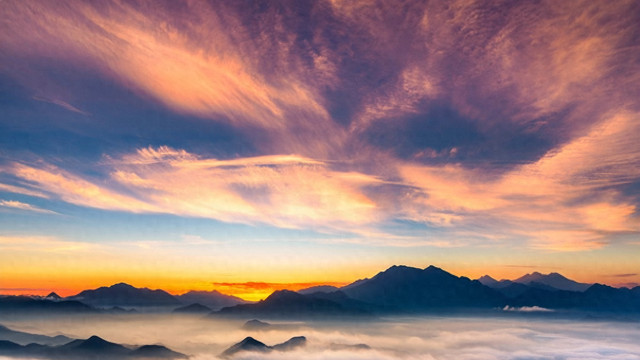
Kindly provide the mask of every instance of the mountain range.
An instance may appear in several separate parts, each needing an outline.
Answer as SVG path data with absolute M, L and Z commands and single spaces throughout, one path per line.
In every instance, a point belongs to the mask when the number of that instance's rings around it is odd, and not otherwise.
M 498 281 L 488 275 L 480 277 L 478 281 L 487 286 L 496 289 L 507 289 L 500 292 L 510 297 L 526 289 L 523 285 L 552 291 L 559 290 L 582 292 L 586 291 L 592 284 L 580 283 L 569 279 L 558 273 L 542 274 L 537 271 L 514 280 L 502 280 Z
M 12 330 L 0 325 L 0 355 L 5 356 L 21 358 L 74 359 L 110 359 L 186 359 L 186 355 L 171 350 L 161 345 L 144 345 L 139 347 L 131 348 L 107 341 L 97 336 L 92 336 L 87 339 L 81 339 L 75 340 L 61 336 L 53 337 L 16 331 Z
M 83 291 L 76 295 L 66 298 L 50 295 L 45 298 L 34 298 L 23 296 L 0 296 L 0 310 L 11 312 L 47 312 L 86 313 L 100 311 L 118 312 L 114 309 L 138 307 L 155 307 L 178 313 L 205 314 L 249 318 L 314 317 L 318 318 L 356 316 L 362 317 L 384 314 L 396 314 L 421 313 L 448 310 L 493 310 L 508 307 L 537 307 L 558 310 L 581 310 L 605 312 L 625 312 L 640 313 L 640 288 L 615 288 L 599 284 L 585 284 L 570 280 L 558 273 L 542 274 L 535 272 L 513 280 L 496 280 L 487 275 L 475 280 L 456 276 L 434 266 L 429 266 L 423 269 L 405 266 L 393 266 L 370 278 L 358 280 L 341 288 L 326 286 L 315 287 L 298 291 L 281 290 L 256 303 L 249 303 L 239 298 L 212 291 L 193 291 L 176 296 L 161 290 L 138 288 L 122 283 L 96 289 Z

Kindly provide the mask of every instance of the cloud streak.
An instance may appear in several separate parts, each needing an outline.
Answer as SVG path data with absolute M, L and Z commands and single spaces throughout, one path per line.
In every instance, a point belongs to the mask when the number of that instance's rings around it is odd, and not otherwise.
M 9 200 L 0 200 L 0 208 L 4 208 L 17 210 L 28 211 L 39 213 L 48 214 L 57 214 L 56 212 L 38 207 L 30 204 L 24 203 L 19 201 Z

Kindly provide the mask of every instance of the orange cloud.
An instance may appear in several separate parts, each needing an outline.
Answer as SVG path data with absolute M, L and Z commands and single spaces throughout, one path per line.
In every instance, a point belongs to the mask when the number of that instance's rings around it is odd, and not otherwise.
M 446 223 L 447 219 L 460 225 L 479 217 L 483 223 L 496 221 L 496 226 L 482 225 L 488 233 L 504 233 L 529 237 L 532 247 L 553 250 L 585 250 L 603 247 L 614 233 L 636 232 L 640 230 L 635 219 L 636 206 L 623 200 L 622 196 L 608 186 L 628 183 L 640 177 L 640 150 L 637 146 L 635 136 L 640 130 L 637 113 L 619 113 L 604 120 L 585 135 L 549 153 L 535 163 L 518 166 L 497 179 L 485 178 L 481 172 L 454 165 L 437 166 L 401 165 L 400 170 L 401 176 L 410 184 L 422 190 L 422 194 L 405 208 L 406 216 L 421 221 L 439 223 L 430 219 L 442 213 L 452 215 L 441 219 Z
M 12 163 L 3 170 L 14 175 L 37 186 L 42 191 L 55 194 L 65 201 L 74 204 L 104 209 L 121 210 L 136 212 L 150 212 L 154 209 L 145 203 L 100 186 L 51 165 L 45 165 L 40 168 L 17 163 Z
M 113 167 L 109 181 L 101 183 L 88 180 L 48 164 L 33 166 L 15 163 L 5 168 L 5 172 L 29 182 L 41 190 L 55 195 L 64 201 L 78 205 L 104 209 L 134 212 L 168 213 L 177 215 L 210 218 L 230 222 L 253 223 L 263 223 L 286 228 L 312 228 L 324 231 L 356 231 L 361 227 L 374 223 L 380 216 L 376 203 L 365 194 L 364 187 L 382 183 L 376 177 L 350 171 L 344 172 L 333 170 L 323 162 L 294 155 L 280 155 L 224 160 L 198 157 L 183 150 L 177 150 L 167 147 L 141 149 L 134 153 L 117 158 L 108 158 L 106 164 Z
M 264 135 L 277 137 L 280 141 L 274 144 L 282 151 L 317 151 L 323 153 L 331 148 L 314 137 L 320 132 L 330 135 L 337 141 L 341 141 L 340 129 L 333 125 L 315 89 L 310 84 L 310 72 L 321 74 L 328 72 L 328 61 L 320 55 L 316 56 L 319 70 L 290 68 L 272 77 L 269 69 L 260 68 L 256 61 L 265 50 L 261 47 L 269 47 L 270 54 L 275 51 L 286 57 L 290 50 L 286 43 L 269 44 L 254 41 L 244 30 L 239 20 L 229 16 L 222 18 L 218 10 L 204 3 L 186 3 L 178 14 L 164 12 L 149 6 L 136 7 L 131 4 L 116 2 L 104 7 L 91 3 L 73 1 L 68 6 L 60 7 L 44 2 L 14 2 L 6 6 L 5 12 L 7 29 L 0 44 L 0 49 L 24 56 L 35 54 L 82 64 L 118 80 L 124 85 L 159 101 L 175 111 L 226 122 L 239 127 L 247 126 L 261 129 Z M 62 100 L 51 101 L 75 112 L 82 112 Z M 38 88 L 38 81 L 33 79 L 20 80 L 33 83 L 31 87 Z M 191 20 L 187 23 L 176 21 L 184 16 Z M 52 98 L 54 94 L 45 94 L 42 98 Z M 292 134 L 291 128 L 296 128 L 298 133 Z

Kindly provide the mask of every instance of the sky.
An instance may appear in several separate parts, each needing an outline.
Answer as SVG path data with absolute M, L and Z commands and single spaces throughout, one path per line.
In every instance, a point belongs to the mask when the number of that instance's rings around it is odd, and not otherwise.
M 53 289 L 65 295 L 122 281 L 176 293 L 216 289 L 255 300 L 278 288 L 300 288 L 321 283 L 346 284 L 400 263 L 423 268 L 432 264 L 460 276 L 514 278 L 533 271 L 561 273 L 578 281 L 631 287 L 640 283 L 640 32 L 640 4 L 636 1 L 293 1 L 49 1 L 1 0 L 0 36 L 0 293 L 47 293 Z

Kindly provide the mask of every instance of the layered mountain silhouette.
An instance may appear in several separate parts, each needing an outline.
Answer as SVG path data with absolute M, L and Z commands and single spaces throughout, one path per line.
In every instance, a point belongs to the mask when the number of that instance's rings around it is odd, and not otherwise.
M 533 287 L 546 290 L 560 290 L 582 292 L 588 289 L 593 284 L 580 283 L 569 279 L 558 273 L 542 274 L 538 272 L 534 272 L 513 280 L 502 280 L 498 281 L 487 275 L 480 277 L 478 281 L 487 286 L 496 289 L 502 289 L 511 288 L 506 292 L 515 293 L 528 288 L 519 285 L 525 285 L 529 287 Z
M 162 290 L 153 290 L 146 288 L 137 288 L 125 283 L 121 283 L 106 287 L 101 287 L 97 289 L 83 291 L 76 295 L 68 299 L 80 301 L 86 304 L 99 307 L 110 307 L 114 306 L 125 307 L 154 306 L 152 307 L 174 306 L 181 305 L 180 301 L 170 294 Z
M 436 267 L 432 266 L 422 269 L 404 266 L 393 266 L 385 271 L 379 273 L 372 278 L 358 281 L 341 289 L 348 296 L 354 299 L 371 304 L 377 305 L 391 311 L 409 312 L 426 310 L 436 308 L 446 308 L 459 307 L 470 308 L 499 306 L 504 303 L 504 298 L 501 294 L 477 281 L 473 281 L 465 277 L 458 277 Z
M 432 266 L 422 269 L 404 266 L 393 266 L 369 279 L 362 279 L 332 292 L 315 292 L 303 294 L 286 290 L 276 291 L 266 299 L 257 303 L 224 308 L 215 314 L 245 317 L 286 317 L 290 318 L 307 317 L 336 317 L 402 313 L 420 313 L 447 310 L 460 310 L 497 309 L 505 307 L 538 307 L 551 309 L 617 312 L 640 312 L 640 288 L 628 289 L 619 289 L 597 284 L 591 285 L 579 283 L 554 273 L 546 275 L 533 273 L 513 281 L 507 280 L 498 281 L 487 276 L 474 280 L 453 275 L 439 268 Z M 589 286 L 585 291 L 570 291 L 565 288 L 582 289 Z
M 203 305 L 213 310 L 218 310 L 224 307 L 234 306 L 234 305 L 247 303 L 247 301 L 237 297 L 223 294 L 215 290 L 211 291 L 190 291 L 181 295 L 175 296 L 182 304 L 187 305 L 193 304 L 195 303 Z
M 342 294 L 331 293 L 332 297 L 331 299 L 326 296 L 331 294 L 316 293 L 308 295 L 303 295 L 293 291 L 285 290 L 274 291 L 270 296 L 263 300 L 253 304 L 243 304 L 224 308 L 213 314 L 223 316 L 262 317 L 288 318 L 307 317 L 332 317 L 355 316 L 364 316 L 372 314 L 367 308 L 371 306 L 349 298 Z
M 291 351 L 306 346 L 306 338 L 303 336 L 298 336 L 290 339 L 283 343 L 272 346 L 268 346 L 252 337 L 247 337 L 240 342 L 233 345 L 223 352 L 220 356 L 224 358 L 229 358 L 241 352 L 252 352 L 265 353 L 273 351 Z
M 27 297 L 29 296 L 0 296 L 0 313 L 69 313 L 88 313 L 95 312 L 96 310 L 84 303 L 72 300 L 56 301 L 46 299 Z
M 132 349 L 125 346 L 107 341 L 97 336 L 93 336 L 84 340 L 74 340 L 62 345 L 52 346 L 35 343 L 24 345 L 11 341 L 5 340 L 0 340 L 0 355 L 15 357 L 20 357 L 58 359 L 107 359 L 111 360 L 120 359 L 186 359 L 186 355 L 171 350 L 163 346 L 157 345 L 146 345 Z
M 369 316 L 383 314 L 406 313 L 422 313 L 452 309 L 458 310 L 493 309 L 523 306 L 553 309 L 616 312 L 640 312 L 640 288 L 615 288 L 598 284 L 592 285 L 576 282 L 557 273 L 543 274 L 536 272 L 521 277 L 515 280 L 496 280 L 487 275 L 475 280 L 456 276 L 434 266 L 422 269 L 405 266 L 393 266 L 371 278 L 358 280 L 339 289 L 329 286 L 314 287 L 298 291 L 278 290 L 264 300 L 254 303 L 247 303 L 241 299 L 214 291 L 194 291 L 175 297 L 165 291 L 134 287 L 123 283 L 82 292 L 66 299 L 60 299 L 53 293 L 46 297 L 10 296 L 0 296 L 0 315 L 25 312 L 32 313 L 83 313 L 98 312 L 93 306 L 101 308 L 101 312 L 124 313 L 129 309 L 139 307 L 156 307 L 177 313 L 213 314 L 219 316 L 233 316 L 245 318 L 277 318 Z M 221 304 L 232 304 L 220 309 Z
M 12 330 L 0 324 L 0 339 L 8 341 L 22 345 L 27 345 L 32 343 L 36 343 L 44 345 L 49 345 L 53 346 L 62 345 L 68 343 L 74 339 L 72 339 L 61 335 L 50 337 L 52 336 L 48 336 Z

